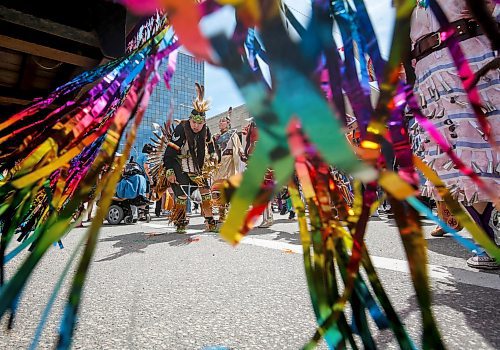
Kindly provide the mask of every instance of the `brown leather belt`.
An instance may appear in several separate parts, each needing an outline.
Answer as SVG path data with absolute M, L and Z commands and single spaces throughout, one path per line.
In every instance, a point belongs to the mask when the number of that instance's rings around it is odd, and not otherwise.
M 428 34 L 417 41 L 412 52 L 412 57 L 419 61 L 433 52 L 438 51 L 446 47 L 446 43 L 441 39 L 441 30 L 439 31 Z M 461 19 L 450 23 L 450 24 L 455 30 L 454 36 L 458 41 L 462 41 L 484 34 L 477 22 L 472 19 Z
M 225 155 L 233 155 L 233 151 L 232 149 L 228 149 L 226 150 L 222 153 L 223 157 Z

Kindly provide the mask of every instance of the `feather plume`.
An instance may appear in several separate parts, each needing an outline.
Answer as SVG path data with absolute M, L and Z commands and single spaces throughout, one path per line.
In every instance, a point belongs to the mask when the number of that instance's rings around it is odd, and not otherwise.
M 195 86 L 197 95 L 195 100 L 193 100 L 193 108 L 201 114 L 201 113 L 205 113 L 209 108 L 209 103 L 208 101 L 204 99 L 204 86 L 199 84 L 200 83 L 195 83 Z

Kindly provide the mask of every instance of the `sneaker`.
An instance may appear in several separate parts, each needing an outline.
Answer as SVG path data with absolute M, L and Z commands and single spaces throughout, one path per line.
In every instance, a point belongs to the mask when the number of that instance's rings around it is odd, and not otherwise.
M 290 211 L 289 214 L 288 220 L 289 218 L 289 220 L 293 220 L 295 217 L 295 213 L 294 211 Z
M 480 269 L 496 269 L 500 268 L 500 264 L 497 263 L 496 260 L 490 257 L 485 253 L 480 253 L 482 254 L 476 254 L 467 260 L 467 265 L 470 267 Z

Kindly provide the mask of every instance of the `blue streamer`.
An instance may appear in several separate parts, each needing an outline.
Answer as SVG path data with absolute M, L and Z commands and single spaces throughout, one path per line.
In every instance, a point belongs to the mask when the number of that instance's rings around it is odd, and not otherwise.
M 4 264 L 6 264 L 15 257 L 29 245 L 37 238 L 39 234 L 36 234 L 37 230 L 35 232 L 14 249 L 4 256 Z
M 358 122 L 360 132 L 362 137 L 365 137 L 367 127 L 373 112 L 369 94 L 370 86 L 363 86 L 359 81 L 355 62 L 354 49 L 353 45 L 354 41 L 359 40 L 359 36 L 356 32 L 357 27 L 354 22 L 352 15 L 345 7 L 344 2 L 336 0 L 332 4 L 332 12 L 341 32 L 342 39 L 344 46 L 344 70 L 343 74 L 346 78 L 343 82 L 343 87 L 348 97 Z M 357 41 L 359 50 L 360 64 L 362 60 L 360 56 L 364 56 L 363 46 L 361 42 Z
M 33 350 L 37 348 L 39 341 L 42 332 L 57 296 L 58 295 L 63 282 L 73 262 L 80 247 L 86 239 L 85 234 L 78 243 L 75 248 L 68 260 L 65 267 L 58 280 L 54 286 L 52 293 L 45 307 L 31 343 L 29 349 Z
M 356 15 L 355 19 L 358 25 L 358 29 L 363 36 L 366 47 L 365 46 L 366 51 L 372 60 L 376 76 L 378 81 L 383 81 L 383 75 L 384 69 L 386 62 L 382 57 L 380 51 L 376 35 L 371 22 L 363 0 L 353 0 L 356 7 Z
M 411 206 L 431 220 L 433 221 L 443 228 L 446 232 L 451 234 L 456 241 L 467 249 L 471 251 L 475 250 L 479 250 L 477 245 L 458 234 L 458 232 L 449 226 L 443 221 L 438 217 L 433 214 L 432 210 L 427 207 L 426 205 L 420 202 L 416 197 L 412 196 L 405 199 Z

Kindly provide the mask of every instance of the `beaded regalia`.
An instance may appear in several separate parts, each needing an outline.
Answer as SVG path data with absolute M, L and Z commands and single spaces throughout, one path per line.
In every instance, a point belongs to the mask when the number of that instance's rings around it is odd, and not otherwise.
M 159 200 L 170 185 L 167 179 L 166 170 L 163 164 L 163 157 L 168 146 L 168 143 L 172 135 L 172 128 L 170 123 L 166 122 L 152 133 L 154 136 L 150 138 L 152 146 L 148 152 L 148 157 L 146 162 L 152 185 L 153 200 Z M 181 122 L 177 120 L 176 123 Z
M 212 231 L 216 230 L 217 226 L 212 214 L 211 195 L 208 180 L 212 170 L 210 164 L 215 158 L 215 151 L 210 131 L 205 123 L 205 113 L 208 109 L 208 102 L 204 98 L 204 87 L 196 82 L 196 97 L 193 102 L 193 107 L 188 120 L 182 120 L 175 128 L 167 143 L 163 158 L 163 165 L 165 169 L 165 176 L 171 180 L 171 186 L 175 196 L 175 205 L 170 220 L 177 228 L 178 232 L 184 232 L 188 223 L 186 208 L 189 196 L 198 188 L 202 198 L 201 208 L 208 230 Z
M 225 214 L 227 210 L 228 204 L 220 197 L 220 186 L 221 182 L 243 171 L 244 167 L 243 158 L 244 158 L 242 145 L 236 129 L 231 129 L 231 121 L 232 107 L 230 107 L 225 115 L 219 121 L 220 132 L 214 136 L 215 146 L 218 156 L 219 162 L 213 176 L 213 182 L 212 191 L 214 199 L 214 203 L 218 206 L 219 214 L 219 221 L 223 222 L 225 218 Z

